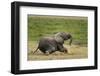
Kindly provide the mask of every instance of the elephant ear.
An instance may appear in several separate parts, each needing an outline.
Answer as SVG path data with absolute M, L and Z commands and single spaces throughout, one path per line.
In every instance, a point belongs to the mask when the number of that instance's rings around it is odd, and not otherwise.
M 55 35 L 54 37 L 57 43 L 62 44 L 64 43 L 64 39 L 61 37 L 61 33 L 60 32 L 56 34 Z

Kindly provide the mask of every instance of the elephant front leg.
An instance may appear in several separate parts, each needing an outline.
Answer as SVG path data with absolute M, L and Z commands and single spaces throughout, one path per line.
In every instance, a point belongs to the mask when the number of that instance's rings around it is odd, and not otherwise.
M 58 44 L 60 45 L 58 45 L 58 50 L 61 52 L 68 53 L 67 47 L 66 49 L 63 45 Z
M 67 47 L 66 49 L 64 46 L 63 51 L 64 49 L 64 53 L 68 53 Z

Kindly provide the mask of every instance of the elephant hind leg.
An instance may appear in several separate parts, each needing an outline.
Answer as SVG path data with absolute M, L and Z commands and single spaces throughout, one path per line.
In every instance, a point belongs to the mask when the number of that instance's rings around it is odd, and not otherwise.
M 53 53 L 55 51 L 47 50 L 45 51 L 45 55 L 49 55 Z
M 49 55 L 50 54 L 48 50 L 45 52 L 45 55 Z
M 49 55 L 55 52 L 56 51 L 50 51 L 48 50 L 44 53 L 47 55 Z
M 51 54 L 55 52 L 55 48 L 53 46 L 52 48 L 45 51 L 46 56 L 47 55 Z
M 54 53 L 56 51 L 50 51 L 50 54 Z

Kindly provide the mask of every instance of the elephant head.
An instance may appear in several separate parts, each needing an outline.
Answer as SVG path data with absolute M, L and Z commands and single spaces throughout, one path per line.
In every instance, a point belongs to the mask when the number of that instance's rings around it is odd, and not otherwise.
M 66 40 L 70 39 L 69 44 L 70 46 L 72 42 L 72 36 L 68 33 L 62 32 L 60 32 L 55 35 L 55 40 L 59 43 L 63 44 L 65 40 Z

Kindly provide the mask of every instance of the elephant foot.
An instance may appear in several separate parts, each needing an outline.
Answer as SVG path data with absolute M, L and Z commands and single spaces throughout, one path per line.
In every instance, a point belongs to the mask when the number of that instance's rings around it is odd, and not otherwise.
M 64 49 L 64 53 L 68 53 L 68 52 L 67 48 L 65 51 Z
M 68 50 L 65 48 L 64 48 L 59 52 L 68 53 Z
M 66 49 L 64 46 L 64 53 L 68 53 L 67 47 Z

